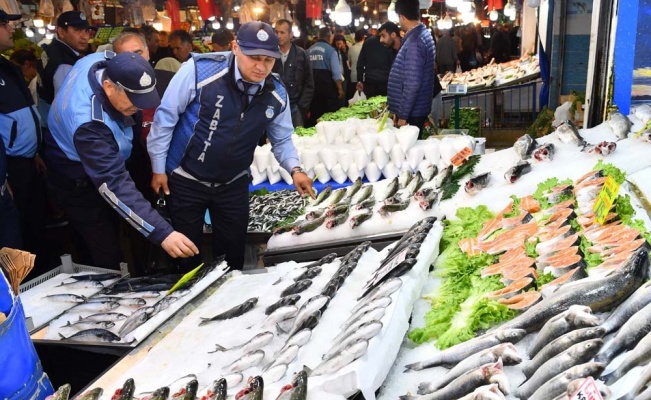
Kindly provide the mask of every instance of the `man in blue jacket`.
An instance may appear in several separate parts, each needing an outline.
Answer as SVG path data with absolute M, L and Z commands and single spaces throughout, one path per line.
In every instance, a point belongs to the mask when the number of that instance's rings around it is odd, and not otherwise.
M 173 229 L 151 206 L 137 190 L 125 167 L 132 150 L 134 115 L 140 109 L 156 107 L 161 101 L 156 88 L 155 73 L 148 61 L 136 53 L 126 52 L 117 55 L 107 52 L 89 55 L 78 61 L 66 77 L 59 93 L 55 98 L 48 117 L 49 131 L 45 137 L 49 187 L 54 199 L 66 212 L 73 227 L 79 231 L 89 250 L 95 266 L 118 269 L 121 259 L 117 214 L 122 217 L 151 241 L 161 246 L 171 257 L 186 257 L 198 254 L 198 249 L 188 238 Z
M 395 5 L 401 28 L 406 32 L 402 40 L 402 44 L 391 69 L 388 82 L 388 108 L 395 116 L 395 126 L 412 125 L 422 128 L 431 110 L 433 88 L 435 69 L 435 46 L 430 32 L 419 20 L 419 0 L 397 0 Z
M 46 167 L 38 154 L 41 135 L 38 113 L 31 94 L 20 69 L 8 60 L 0 56 L 0 137 L 6 154 L 5 175 L 13 190 L 13 202 L 18 210 L 23 235 L 22 240 L 25 249 L 37 255 L 37 265 L 40 273 L 46 272 L 47 260 L 45 233 L 45 189 L 42 175 Z M 0 9 L 0 53 L 14 47 L 14 29 L 13 22 L 21 18 L 19 14 L 11 15 Z M 3 196 L 9 196 L 6 189 Z M 16 231 L 15 235 L 20 235 L 20 231 Z
M 153 169 L 152 187 L 156 193 L 161 189 L 170 196 L 168 204 L 174 227 L 198 244 L 202 241 L 205 210 L 209 209 L 213 230 L 213 256 L 225 254 L 228 265 L 236 270 L 243 267 L 249 211 L 249 170 L 258 141 L 266 131 L 275 157 L 283 168 L 291 173 L 294 185 L 299 193 L 313 196 L 312 181 L 299 166 L 299 157 L 291 138 L 293 131 L 290 103 L 287 92 L 278 76 L 270 73 L 276 60 L 280 55 L 278 38 L 269 24 L 255 21 L 242 25 L 229 53 L 194 54 L 181 68 L 172 79 L 157 111 L 148 138 L 148 147 Z M 197 256 L 184 264 L 186 269 L 196 267 L 200 261 Z

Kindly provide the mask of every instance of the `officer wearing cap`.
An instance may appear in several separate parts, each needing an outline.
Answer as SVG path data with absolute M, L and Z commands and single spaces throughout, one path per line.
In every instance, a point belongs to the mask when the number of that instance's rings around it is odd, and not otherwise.
M 6 206 L 11 200 L 8 189 L 4 186 L 5 176 L 13 191 L 13 203 L 18 210 L 23 237 L 21 239 L 25 249 L 36 254 L 38 267 L 45 267 L 47 256 L 45 235 L 45 189 L 42 174 L 45 166 L 38 154 L 40 135 L 40 126 L 38 112 L 21 70 L 8 60 L 0 56 L 0 141 L 3 145 L 2 156 L 6 158 L 0 177 L 0 202 Z M 14 22 L 22 17 L 18 14 L 8 14 L 0 8 L 0 54 L 14 47 Z M 15 237 L 20 238 L 18 224 L 10 224 L 0 228 L 8 228 L 14 231 Z M 0 215 L 3 214 L 2 207 L 0 203 Z M 0 226 L 5 222 L 0 221 Z
M 89 32 L 90 26 L 87 18 L 83 12 L 75 11 L 68 11 L 61 14 L 57 20 L 57 38 L 50 43 L 45 49 L 37 66 L 39 77 L 37 89 L 39 100 L 39 107 L 43 119 L 46 120 L 49 107 L 52 103 L 67 74 L 86 49 L 90 36 Z
M 77 62 L 64 81 L 59 94 L 54 100 L 48 118 L 50 132 L 46 134 L 46 154 L 48 165 L 48 184 L 54 199 L 66 212 L 72 225 L 81 235 L 90 252 L 95 266 L 117 269 L 121 260 L 120 254 L 117 214 L 125 219 L 152 242 L 160 245 L 173 257 L 187 257 L 198 253 L 196 246 L 182 234 L 175 231 L 151 206 L 136 189 L 125 167 L 132 148 L 134 115 L 139 109 L 154 108 L 161 102 L 157 91 L 154 71 L 148 61 L 136 53 L 126 52 L 117 55 L 107 52 L 89 55 Z
M 232 52 L 197 54 L 183 64 L 170 83 L 156 112 L 148 140 L 148 147 L 153 169 L 152 188 L 157 192 L 161 189 L 170 196 L 168 204 L 174 227 L 196 243 L 201 242 L 205 209 L 209 210 L 213 224 L 213 252 L 215 256 L 224 254 L 230 268 L 241 269 L 243 265 L 249 209 L 248 188 L 251 179 L 249 170 L 257 143 L 265 131 L 272 145 L 274 155 L 282 167 L 291 173 L 294 185 L 299 193 L 313 196 L 312 181 L 300 168 L 298 154 L 291 140 L 292 133 L 291 108 L 285 88 L 277 75 L 271 73 L 274 63 L 280 56 L 278 40 L 272 28 L 268 24 L 257 21 L 242 25 L 232 46 Z M 199 259 L 191 259 L 186 268 L 198 265 Z

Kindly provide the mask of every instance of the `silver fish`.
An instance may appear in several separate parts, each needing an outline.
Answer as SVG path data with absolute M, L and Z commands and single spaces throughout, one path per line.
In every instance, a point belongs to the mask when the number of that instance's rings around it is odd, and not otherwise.
M 153 309 L 154 307 L 154 310 L 152 314 L 157 314 L 162 311 L 168 308 L 172 304 L 178 300 L 179 299 L 175 296 L 166 296 L 154 304 Z
M 632 369 L 638 366 L 651 362 L 651 333 L 647 333 L 637 344 L 633 349 L 626 354 L 626 358 L 620 363 L 616 369 L 607 375 L 601 377 L 607 385 L 611 385 L 628 373 Z
M 322 206 L 330 206 L 339 203 L 339 201 L 345 197 L 348 190 L 347 188 L 339 188 L 341 189 L 334 190 L 330 196 L 326 199 L 323 201 Z
M 364 298 L 360 297 L 358 299 L 360 302 L 357 306 L 353 308 L 352 313 L 354 313 L 362 307 L 372 301 L 379 298 L 389 296 L 398 290 L 402 285 L 402 280 L 398 277 L 387 280 L 372 291 Z M 380 266 L 383 267 L 384 263 Z
M 386 308 L 381 307 L 377 307 L 361 315 L 359 319 L 347 325 L 342 326 L 341 331 L 333 340 L 333 342 L 337 343 L 349 336 L 355 332 L 362 326 L 369 322 L 377 320 L 378 322 L 384 316 Z
M 283 297 L 275 303 L 265 309 L 265 315 L 269 315 L 271 314 L 276 310 L 281 307 L 291 305 L 295 305 L 300 299 L 300 295 L 296 294 L 295 294 Z
M 296 316 L 298 312 L 298 307 L 294 305 L 290 305 L 288 306 L 280 307 L 271 314 L 263 321 L 262 326 L 274 326 L 278 322 L 286 320 L 292 318 Z
M 227 370 L 232 373 L 241 372 L 249 368 L 259 365 L 262 361 L 264 359 L 265 353 L 263 350 L 255 350 L 244 355 L 239 359 L 230 364 L 226 369 Z
M 389 197 L 382 202 L 385 204 L 395 204 L 402 203 L 403 201 L 401 195 L 398 193 L 390 197 Z
M 545 400 L 552 399 L 566 391 L 567 386 L 575 379 L 589 377 L 587 376 L 597 377 L 602 373 L 605 368 L 605 364 L 591 362 L 575 366 L 557 375 L 538 388 L 528 400 Z
M 299 310 L 298 314 L 295 319 L 294 324 L 291 329 L 289 333 L 290 338 L 295 333 L 300 331 L 299 327 L 304 323 L 306 319 L 317 311 L 321 310 L 329 301 L 329 297 L 321 295 L 317 295 L 309 299 Z
M 265 382 L 272 383 L 278 382 L 285 375 L 288 368 L 288 364 L 275 364 L 263 373 L 263 375 Z
M 500 359 L 494 363 L 485 364 L 474 370 L 465 373 L 456 378 L 446 386 L 430 394 L 420 397 L 407 395 L 398 397 L 402 400 L 413 400 L 417 399 L 424 400 L 438 400 L 457 399 L 473 391 L 479 387 L 484 385 L 493 383 L 497 384 L 501 392 L 508 394 L 510 390 L 508 380 L 502 369 L 503 365 L 502 360 Z
M 573 305 L 567 310 L 550 319 L 542 328 L 528 349 L 528 355 L 532 358 L 546 345 L 563 334 L 575 329 L 589 327 L 593 327 L 599 325 L 599 318 L 592 314 L 591 309 L 585 306 Z
M 348 365 L 366 353 L 368 346 L 368 340 L 364 339 L 361 339 L 353 343 L 331 358 L 323 361 L 318 365 L 315 368 L 310 375 L 314 376 L 331 374 L 338 371 L 342 368 Z
M 631 316 L 629 320 L 618 330 L 616 334 L 600 352 L 595 358 L 595 362 L 600 362 L 608 364 L 619 354 L 634 347 L 642 338 L 651 331 L 651 304 L 649 304 Z
M 490 180 L 491 173 L 487 172 L 476 176 L 468 180 L 465 185 L 465 190 L 468 194 L 473 195 L 477 194 L 480 191 L 487 186 Z
M 345 214 L 337 215 L 333 217 L 329 218 L 326 219 L 324 225 L 327 229 L 331 229 L 335 227 L 343 224 L 348 218 L 348 214 L 347 213 Z
M 276 400 L 307 400 L 308 384 L 308 378 L 306 370 L 302 370 L 296 373 L 295 373 L 290 384 L 286 385 L 282 388 L 280 393 Z
M 350 218 L 349 223 L 351 229 L 354 229 L 363 223 L 371 218 L 373 214 L 373 210 L 372 209 L 370 210 L 366 210 L 366 211 L 359 214 L 354 215 Z
M 387 185 L 385 189 L 382 193 L 379 198 L 379 201 L 384 201 L 389 198 L 395 195 L 400 187 L 400 185 L 397 177 L 396 177 L 390 181 Z
M 419 385 L 418 390 L 418 394 L 422 395 L 431 393 L 447 385 L 455 379 L 469 371 L 475 370 L 483 365 L 495 363 L 501 359 L 504 365 L 514 365 L 519 364 L 522 360 L 518 354 L 514 345 L 510 343 L 502 343 L 488 349 L 478 352 L 463 360 L 437 381 L 433 382 L 424 382 Z
M 437 203 L 439 199 L 440 192 L 434 192 L 418 202 L 420 208 L 424 211 L 431 209 L 433 205 Z
M 297 221 L 296 225 L 293 226 L 291 230 L 294 235 L 298 235 L 309 232 L 313 231 L 322 225 L 326 219 L 325 213 L 324 215 L 311 221 Z
M 356 210 L 364 210 L 362 209 L 372 210 L 376 203 L 376 201 L 374 197 L 370 197 L 356 204 L 355 207 Z
M 437 174 L 438 172 L 438 167 L 435 165 L 430 164 L 422 173 L 422 175 L 423 179 L 427 182 L 431 181 Z
M 555 132 L 557 136 L 563 143 L 568 144 L 574 144 L 581 147 L 584 147 L 586 143 L 584 139 L 581 136 L 578 129 L 572 120 L 567 120 L 556 128 Z
M 443 184 L 451 177 L 453 169 L 453 165 L 449 165 L 449 166 L 441 170 L 435 177 L 431 182 L 434 188 L 439 189 L 440 189 Z
M 346 198 L 352 198 L 363 185 L 363 183 L 361 177 L 358 177 L 349 188 L 347 194 L 346 193 Z
M 636 382 L 632 390 L 631 390 L 624 396 L 617 400 L 647 400 L 651 399 L 651 387 L 645 388 L 650 380 L 651 382 L 651 377 L 649 371 L 648 371 L 651 366 L 650 363 L 644 370 L 641 374 L 640 378 Z
M 351 200 L 351 204 L 354 205 L 358 204 L 363 201 L 369 198 L 373 193 L 373 188 L 375 188 L 371 185 L 365 185 L 353 196 Z
M 88 316 L 84 317 L 80 317 L 80 320 L 87 321 L 114 321 L 112 322 L 123 320 L 127 318 L 127 316 L 121 313 L 114 313 L 110 312 L 108 313 L 100 313 L 92 314 Z
M 405 189 L 409 197 L 413 196 L 416 191 L 423 185 L 424 181 L 422 175 L 419 171 L 414 174 L 414 175 L 412 179 L 409 183 Z
M 360 318 L 364 314 L 374 309 L 379 307 L 384 308 L 388 307 L 392 302 L 392 298 L 387 296 L 385 297 L 379 297 L 369 301 L 365 303 L 361 302 L 351 311 L 351 316 L 342 324 L 345 326 L 349 325 Z
M 146 305 L 146 301 L 142 298 L 122 298 L 124 299 L 116 300 L 120 305 L 131 307 L 141 307 L 145 305 Z
M 521 398 L 527 398 L 532 395 L 535 391 L 545 383 L 557 375 L 559 371 L 563 371 L 580 364 L 585 363 L 591 360 L 603 344 L 603 339 L 592 339 L 574 345 L 565 351 L 547 361 L 524 383 L 517 389 L 517 395 Z
M 596 327 L 591 327 L 573 330 L 559 337 L 543 347 L 532 359 L 523 366 L 522 371 L 527 378 L 532 376 L 537 371 L 539 367 L 547 361 L 568 349 L 575 344 L 592 339 L 598 339 L 603 338 L 606 332 L 604 328 L 600 326 L 594 326 Z
M 530 158 L 531 155 L 538 145 L 537 141 L 533 137 L 528 134 L 525 134 L 516 140 L 513 147 L 516 152 L 522 160 Z
M 332 191 L 332 187 L 333 186 L 329 185 L 318 194 L 313 206 L 316 206 L 320 204 L 327 198 L 331 195 Z
M 209 353 L 220 352 L 224 352 L 242 348 L 242 353 L 248 353 L 262 348 L 268 344 L 272 341 L 275 335 L 271 331 L 266 331 L 257 334 L 249 340 L 239 345 L 230 348 L 226 348 L 218 344 L 215 344 L 216 350 Z
M 106 329 L 110 329 L 114 327 L 115 323 L 111 321 L 88 321 L 80 320 L 73 323 L 72 324 L 69 320 L 65 326 L 65 327 L 69 327 L 77 329 L 93 329 L 97 328 Z
M 121 338 L 113 333 L 105 329 L 88 329 L 76 333 L 73 335 L 66 337 L 59 333 L 59 336 L 64 340 L 69 340 L 87 342 L 100 342 L 105 343 L 116 342 L 121 340 Z
M 238 317 L 246 313 L 255 307 L 258 301 L 258 297 L 254 297 L 248 299 L 242 303 L 213 317 L 207 318 L 201 317 L 201 322 L 200 320 L 199 326 L 206 324 L 210 322 L 215 321 L 225 320 Z
M 608 121 L 608 125 L 619 141 L 627 137 L 629 131 L 632 124 L 628 117 L 618 112 L 613 112 L 609 114 Z
M 386 217 L 390 214 L 400 211 L 405 210 L 410 205 L 409 201 L 405 201 L 404 203 L 394 204 L 385 204 L 381 206 L 378 210 L 378 212 L 382 217 Z
M 120 305 L 119 303 L 112 301 L 105 301 L 101 302 L 87 303 L 82 303 L 75 306 L 70 309 L 74 312 L 79 311 L 109 311 L 119 307 Z
M 601 325 L 605 330 L 607 334 L 611 333 L 620 328 L 625 322 L 629 320 L 632 315 L 647 305 L 651 303 L 651 281 L 648 281 L 638 289 L 611 313 L 605 321 Z
M 416 371 L 441 365 L 446 366 L 452 366 L 480 351 L 487 349 L 502 343 L 517 343 L 526 335 L 526 331 L 519 329 L 501 329 L 493 333 L 486 334 L 456 345 L 442 351 L 431 358 L 420 362 L 405 365 L 405 372 L 413 370 Z
M 83 303 L 87 301 L 87 298 L 84 296 L 72 294 L 54 294 L 52 295 L 48 295 L 44 297 L 45 299 L 57 302 L 78 303 Z
M 104 284 L 103 283 L 99 281 L 94 281 L 83 280 L 79 281 L 76 281 L 68 283 L 63 282 L 56 286 L 58 287 L 75 288 L 94 288 L 99 289 L 104 288 Z
M 308 279 L 303 279 L 292 284 L 288 286 L 281 292 L 280 296 L 285 297 L 291 295 L 300 293 L 306 290 L 312 285 L 312 280 Z
M 413 177 L 413 175 L 410 170 L 405 170 L 400 173 L 398 180 L 400 189 L 402 189 L 406 188 L 408 184 L 409 184 Z
M 298 345 L 291 345 L 284 348 L 274 359 L 268 366 L 263 369 L 264 372 L 268 370 L 275 365 L 283 364 L 286 365 L 290 364 L 296 357 L 300 348 Z
M 360 326 L 358 330 L 353 333 L 345 340 L 336 344 L 332 347 L 323 355 L 322 359 L 326 360 L 330 359 L 354 342 L 360 339 L 364 339 L 369 340 L 376 336 L 383 328 L 382 322 L 376 320 L 372 320 Z
M 135 312 L 127 318 L 120 329 L 118 333 L 121 337 L 124 337 L 131 332 L 136 329 L 147 321 L 151 316 L 153 311 L 153 307 L 143 307 Z

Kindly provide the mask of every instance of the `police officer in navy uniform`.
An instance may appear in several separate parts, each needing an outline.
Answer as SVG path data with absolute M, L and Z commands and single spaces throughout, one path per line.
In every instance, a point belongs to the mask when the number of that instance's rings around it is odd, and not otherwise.
M 46 166 L 38 155 L 40 137 L 40 123 L 37 110 L 20 68 L 0 55 L 0 138 L 3 143 L 3 158 L 6 153 L 4 172 L 0 178 L 4 184 L 5 176 L 13 189 L 13 202 L 19 213 L 23 236 L 22 240 L 23 248 L 36 254 L 38 268 L 43 270 L 38 272 L 44 273 L 47 265 L 47 256 L 45 235 L 45 191 L 42 175 Z M 20 15 L 10 15 L 0 9 L 0 53 L 14 47 L 14 27 L 11 22 L 21 19 Z M 9 195 L 8 190 L 0 188 L 0 194 L 6 200 Z M 16 231 L 15 235 L 20 236 L 20 231 Z
M 213 224 L 213 256 L 225 254 L 229 267 L 236 269 L 243 268 L 249 209 L 248 188 L 251 180 L 249 170 L 257 143 L 265 131 L 272 145 L 274 155 L 282 167 L 291 173 L 295 187 L 299 193 L 313 196 L 312 181 L 300 168 L 298 154 L 291 140 L 292 132 L 291 108 L 285 88 L 277 75 L 270 74 L 276 59 L 280 58 L 279 43 L 274 31 L 268 24 L 256 21 L 242 25 L 232 46 L 232 52 L 222 53 L 193 54 L 192 58 L 185 62 L 171 81 L 156 112 L 148 140 L 148 146 L 153 172 L 152 187 L 156 193 L 161 189 L 170 196 L 168 204 L 174 228 L 186 234 L 195 244 L 202 241 L 204 214 L 209 210 Z M 186 268 L 195 267 L 200 261 L 197 257 L 186 264 Z
M 45 124 L 49 109 L 67 74 L 75 63 L 82 57 L 90 38 L 90 27 L 88 19 L 84 13 L 77 11 L 68 11 L 61 14 L 57 20 L 57 37 L 45 49 L 37 66 L 39 76 L 37 90 L 39 98 L 39 109 Z
M 315 89 L 311 104 L 309 121 L 307 126 L 314 126 L 319 118 L 325 113 L 337 111 L 341 106 L 341 102 L 344 98 L 344 92 L 342 84 L 342 72 L 340 66 L 337 50 L 329 44 L 332 34 L 329 28 L 324 27 L 319 30 L 318 41 L 308 49 L 308 53 L 313 75 L 315 85 Z
M 121 260 L 117 214 L 125 219 L 152 242 L 160 245 L 173 257 L 188 257 L 199 253 L 197 247 L 182 234 L 175 231 L 151 206 L 137 190 L 125 167 L 125 163 L 131 154 L 134 122 L 132 116 L 140 109 L 156 107 L 160 102 L 153 69 L 146 59 L 136 53 L 126 52 L 117 55 L 108 52 L 90 54 L 77 62 L 64 81 L 60 93 L 53 102 L 48 118 L 50 132 L 46 134 L 46 154 L 48 165 L 48 184 L 54 198 L 66 212 L 72 225 L 82 236 L 91 254 L 95 266 L 117 269 Z

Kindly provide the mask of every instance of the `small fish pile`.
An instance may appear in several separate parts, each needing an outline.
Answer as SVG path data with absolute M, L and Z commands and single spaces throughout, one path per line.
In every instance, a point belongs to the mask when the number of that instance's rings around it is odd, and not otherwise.
M 590 154 L 596 154 L 604 156 L 608 155 L 616 150 L 616 142 L 611 142 L 603 141 L 595 145 L 587 142 L 580 134 L 577 126 L 571 120 L 567 120 L 556 128 L 555 132 L 560 141 L 567 144 L 574 144 L 581 148 L 582 152 Z M 618 140 L 625 138 L 630 126 L 627 125 L 624 132 L 622 127 L 626 123 L 616 115 L 614 117 L 616 122 L 613 122 L 609 125 L 618 138 Z M 628 118 L 618 113 L 618 114 L 628 121 Z M 616 128 L 612 128 L 613 123 Z
M 50 337 L 58 336 L 61 340 L 97 343 L 111 343 L 124 342 L 128 335 L 152 318 L 189 293 L 193 285 L 222 263 L 223 260 L 218 260 L 201 269 L 193 278 L 180 286 L 172 293 L 166 294 L 183 276 L 179 274 L 157 275 L 125 279 L 103 289 L 98 293 L 88 298 L 70 293 L 52 294 L 44 297 L 51 301 L 71 303 L 72 307 L 62 315 L 51 322 L 47 332 Z M 63 284 L 65 289 L 70 285 L 76 286 L 81 284 L 103 286 L 101 282 L 115 279 L 116 274 L 89 274 L 72 276 L 73 282 Z M 54 333 L 50 334 L 51 329 Z
M 254 195 L 250 197 L 249 204 L 249 215 L 248 232 L 271 232 L 276 224 L 292 216 L 296 216 L 303 213 L 308 203 L 307 199 L 303 198 L 294 190 L 281 190 L 262 195 Z

